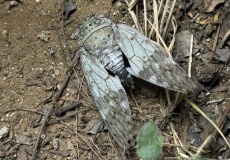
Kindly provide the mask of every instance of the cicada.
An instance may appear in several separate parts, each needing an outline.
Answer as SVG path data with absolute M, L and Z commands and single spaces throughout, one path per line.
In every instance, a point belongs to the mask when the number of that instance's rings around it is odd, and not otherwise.
M 80 58 L 83 71 L 95 103 L 110 133 L 118 144 L 125 149 L 129 148 L 133 144 L 131 144 L 133 136 L 132 131 L 132 117 L 128 99 L 124 87 L 132 87 L 134 84 L 132 75 L 136 77 L 162 87 L 172 90 L 186 93 L 193 90 L 194 84 L 179 65 L 165 53 L 164 49 L 158 44 L 154 42 L 132 27 L 124 24 L 116 24 L 102 15 L 94 15 L 85 18 L 79 26 L 78 29 L 77 41 L 79 46 Z

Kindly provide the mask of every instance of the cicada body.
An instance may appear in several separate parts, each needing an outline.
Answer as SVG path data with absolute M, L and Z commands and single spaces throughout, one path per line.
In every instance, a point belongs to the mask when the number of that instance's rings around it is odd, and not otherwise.
M 126 149 L 132 145 L 132 117 L 126 92 L 123 86 L 130 87 L 133 85 L 132 75 L 136 77 L 165 88 L 185 93 L 193 90 L 194 84 L 191 80 L 175 61 L 164 53 L 164 50 L 156 43 L 152 41 L 135 29 L 125 24 L 115 24 L 109 19 L 101 15 L 96 15 L 85 18 L 79 26 L 79 30 L 77 40 L 80 47 L 79 52 L 81 53 L 80 57 L 83 71 L 96 105 L 102 116 L 111 134 L 117 143 L 122 147 Z

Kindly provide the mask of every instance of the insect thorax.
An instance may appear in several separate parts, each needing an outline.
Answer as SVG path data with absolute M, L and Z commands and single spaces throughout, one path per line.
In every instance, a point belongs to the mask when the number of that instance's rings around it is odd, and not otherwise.
M 93 15 L 95 16 L 90 16 L 85 18 L 79 26 L 78 29 L 79 29 L 77 37 L 77 41 L 80 46 L 81 46 L 85 43 L 84 42 L 90 35 L 98 30 L 107 26 L 109 26 L 113 23 L 112 22 L 110 19 L 106 18 L 102 15 Z
M 114 33 L 112 29 L 111 24 L 112 24 L 110 20 L 106 18 L 98 20 L 98 18 L 92 19 L 94 18 L 90 17 L 90 20 L 84 20 L 88 22 L 84 25 L 82 24 L 79 32 L 81 35 L 85 35 L 85 37 L 78 38 L 78 43 L 90 54 L 94 55 L 100 62 L 110 74 L 114 76 L 117 75 L 123 85 L 128 87 L 132 86 L 133 83 L 131 75 L 127 72 L 126 68 L 126 64 L 124 63 L 124 59 L 122 51 L 121 51 L 116 42 L 114 38 Z M 86 32 L 87 30 L 88 28 L 88 33 Z M 91 26 L 94 25 L 94 28 Z

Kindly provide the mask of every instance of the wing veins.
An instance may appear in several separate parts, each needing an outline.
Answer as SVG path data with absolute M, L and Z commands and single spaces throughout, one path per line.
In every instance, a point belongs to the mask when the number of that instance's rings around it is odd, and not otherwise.
M 117 24 L 117 32 L 119 36 L 117 40 L 119 42 L 118 44 L 124 53 L 128 57 L 133 57 L 128 59 L 131 67 L 134 73 L 130 73 L 149 82 L 166 88 L 182 92 L 192 91 L 194 86 L 192 80 L 188 78 L 186 74 L 180 66 L 175 62 L 166 54 L 165 55 L 163 48 L 159 44 L 155 43 L 133 28 L 124 24 Z M 124 39 L 130 39 L 128 46 L 125 42 Z M 122 48 L 128 48 L 125 50 Z

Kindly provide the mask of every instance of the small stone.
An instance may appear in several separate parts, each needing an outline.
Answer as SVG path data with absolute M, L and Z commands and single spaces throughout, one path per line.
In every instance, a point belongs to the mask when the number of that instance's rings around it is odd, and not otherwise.
M 2 33 L 4 35 L 8 35 L 8 31 L 7 30 L 3 30 Z
M 77 34 L 78 36 L 79 29 L 77 28 L 70 36 L 71 39 L 73 40 L 77 39 Z
M 56 151 L 59 147 L 59 145 L 58 138 L 54 137 L 53 137 L 52 142 L 53 147 Z
M 3 40 L 6 44 L 6 46 L 9 46 L 11 43 L 9 39 L 9 34 L 7 30 L 3 30 L 2 33 Z
M 60 91 L 61 88 L 61 85 L 59 84 L 58 83 L 57 87 Z
M 60 71 L 59 73 L 59 70 L 55 70 L 54 73 L 56 76 L 59 75 Z
M 50 85 L 51 86 L 47 86 L 43 89 L 46 91 L 50 91 L 53 90 L 54 87 Z
M 29 145 L 31 141 L 31 138 L 25 135 L 18 135 L 20 136 L 16 136 L 16 142 L 19 144 L 24 144 Z
M 212 39 L 208 38 L 204 40 L 207 42 L 211 42 L 209 41 Z
M 38 38 L 46 42 L 48 42 L 48 41 L 50 37 L 50 33 L 47 31 L 42 31 L 38 33 L 37 36 Z
M 113 16 L 118 16 L 118 14 L 115 10 L 115 12 L 113 12 Z
M 10 129 L 8 125 L 7 125 L 5 126 L 4 127 L 0 129 L 0 139 L 6 135 L 6 133 L 7 135 Z
M 2 4 L 4 5 L 6 10 L 9 10 L 11 7 L 16 6 L 19 4 L 17 1 L 6 1 Z

